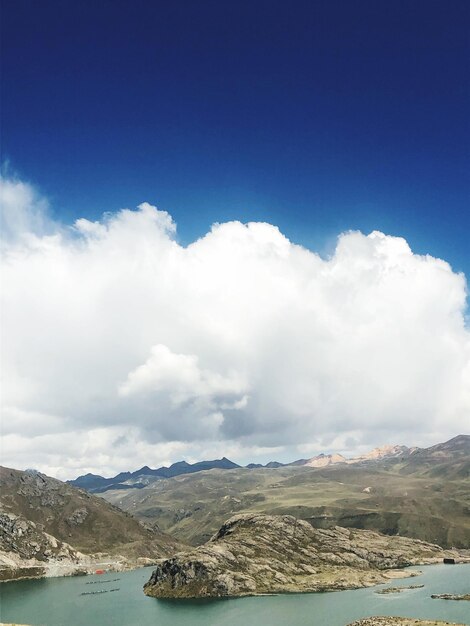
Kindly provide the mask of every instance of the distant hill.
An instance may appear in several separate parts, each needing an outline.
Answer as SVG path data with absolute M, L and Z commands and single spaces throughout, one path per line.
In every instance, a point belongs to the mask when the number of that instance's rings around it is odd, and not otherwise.
M 444 443 L 437 444 L 425 449 L 417 449 L 404 464 L 400 471 L 404 474 L 417 473 L 434 477 L 440 477 L 448 479 L 470 479 L 470 435 L 459 435 Z
M 399 458 L 405 458 L 418 449 L 400 445 L 385 445 L 376 448 L 365 454 L 355 457 L 349 459 L 338 453 L 326 454 L 320 454 L 309 459 L 301 459 L 285 465 L 290 466 L 323 467 L 340 463 L 348 464 L 367 463 L 381 461 L 386 459 Z
M 385 445 L 380 447 L 375 448 L 370 452 L 353 458 L 348 460 L 349 463 L 355 463 L 373 461 L 396 458 L 404 458 L 411 455 L 419 449 L 415 447 L 413 449 L 403 445 Z
M 350 464 L 342 462 L 319 467 L 300 465 L 284 466 L 272 469 L 266 467 L 233 469 L 229 472 L 217 470 L 177 476 L 164 481 L 154 481 L 141 489 L 111 490 L 103 494 L 106 499 L 144 520 L 157 522 L 162 529 L 193 544 L 206 542 L 225 519 L 238 512 L 260 512 L 272 514 L 288 514 L 307 520 L 316 527 L 330 528 L 336 525 L 374 530 L 393 535 L 397 534 L 432 542 L 445 546 L 470 548 L 470 518 L 468 514 L 469 480 L 468 466 L 470 459 L 467 436 L 461 436 L 437 446 L 404 454 L 394 454 Z
M 8 569 L 22 566 L 24 562 L 32 560 L 37 564 L 77 559 L 83 563 L 83 556 L 100 554 L 131 560 L 146 558 L 154 559 L 172 553 L 181 547 L 181 543 L 155 528 L 146 527 L 136 519 L 102 499 L 38 472 L 17 470 L 0 467 L 0 580 L 2 567 Z
M 233 469 L 241 467 L 225 457 L 221 459 L 207 461 L 203 461 L 192 464 L 190 464 L 185 461 L 176 462 L 169 467 L 165 466 L 155 469 L 145 466 L 133 472 L 123 472 L 111 478 L 105 478 L 99 475 L 89 473 L 73 480 L 67 481 L 70 485 L 84 489 L 91 493 L 102 493 L 111 489 L 118 489 L 141 488 L 148 484 L 148 477 L 157 478 L 170 478 L 175 476 L 213 469 Z
M 326 454 L 321 454 L 308 460 L 303 464 L 307 467 L 325 467 L 332 464 L 342 463 L 346 463 L 346 458 L 339 454 L 332 454 L 324 455 Z
M 411 448 L 401 445 L 385 445 L 376 448 L 365 454 L 355 457 L 347 458 L 338 453 L 325 454 L 323 453 L 307 459 L 299 459 L 289 463 L 282 463 L 275 461 L 270 462 L 264 465 L 256 463 L 251 463 L 245 467 L 249 469 L 272 468 L 303 466 L 320 468 L 339 463 L 349 464 L 364 463 L 371 463 L 393 458 L 404 458 L 415 452 L 419 448 Z

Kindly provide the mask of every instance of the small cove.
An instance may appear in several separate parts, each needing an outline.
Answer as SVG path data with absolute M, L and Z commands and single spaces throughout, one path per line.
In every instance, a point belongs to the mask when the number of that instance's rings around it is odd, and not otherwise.
M 409 617 L 446 620 L 470 625 L 470 602 L 430 599 L 432 593 L 468 593 L 470 586 L 470 564 L 412 567 L 424 573 L 418 577 L 391 581 L 383 586 L 341 592 L 310 594 L 300 594 L 213 600 L 158 600 L 146 597 L 142 591 L 143 584 L 148 581 L 153 567 L 118 573 L 112 572 L 108 575 L 67 578 L 53 578 L 5 583 L 0 585 L 0 621 L 25 623 L 34 626 L 89 626 L 95 624 L 107 626 L 128 626 L 134 624 L 141 626 L 221 626 L 253 626 L 265 623 L 273 626 L 342 626 L 355 619 L 372 615 L 400 615 Z M 404 587 L 419 583 L 425 586 L 395 594 L 376 594 L 375 590 L 385 587 Z M 108 590 L 107 593 L 88 595 L 90 591 Z

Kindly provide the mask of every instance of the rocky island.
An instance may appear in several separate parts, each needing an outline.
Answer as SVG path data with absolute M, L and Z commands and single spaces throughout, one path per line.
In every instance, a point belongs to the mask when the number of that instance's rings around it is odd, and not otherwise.
M 314 592 L 351 589 L 375 585 L 400 576 L 404 572 L 387 572 L 410 565 L 432 563 L 454 553 L 444 550 L 437 545 L 402 537 L 390 537 L 371 531 L 336 527 L 332 529 L 316 529 L 306 522 L 289 515 L 248 514 L 237 514 L 229 519 L 207 543 L 194 549 L 179 553 L 171 558 L 161 559 L 144 589 L 146 595 L 158 598 L 181 598 L 235 596 L 297 592 Z

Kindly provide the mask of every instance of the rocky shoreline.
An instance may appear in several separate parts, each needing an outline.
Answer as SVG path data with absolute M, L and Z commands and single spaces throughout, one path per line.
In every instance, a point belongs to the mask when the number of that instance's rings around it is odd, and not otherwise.
M 453 600 L 456 601 L 470 601 L 470 593 L 466 594 L 452 594 L 444 593 L 442 594 L 435 594 L 431 595 L 431 598 L 434 599 Z
M 454 622 L 442 622 L 437 620 L 417 619 L 413 617 L 388 617 L 381 615 L 383 616 L 369 617 L 352 622 L 347 626 L 465 626 L 465 624 L 457 624 Z
M 425 587 L 422 583 L 417 585 L 413 585 L 397 587 L 390 587 L 382 589 L 377 590 L 375 593 L 382 595 L 385 595 L 398 593 L 402 593 L 407 590 L 411 590 Z
M 130 560 L 123 557 L 119 560 L 103 560 L 103 555 L 99 558 L 87 557 L 79 561 L 69 560 L 51 561 L 45 562 L 32 559 L 27 562 L 17 563 L 14 565 L 6 565 L 4 559 L 5 555 L 0 554 L 0 583 L 14 582 L 19 580 L 36 579 L 55 577 L 82 576 L 95 574 L 97 570 L 103 570 L 107 572 L 121 572 L 156 565 L 155 559 L 140 558 L 136 560 Z

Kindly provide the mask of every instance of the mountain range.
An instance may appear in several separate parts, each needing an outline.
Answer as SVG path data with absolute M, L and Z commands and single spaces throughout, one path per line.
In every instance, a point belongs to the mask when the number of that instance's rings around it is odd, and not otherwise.
M 133 472 L 123 472 L 111 478 L 105 478 L 99 475 L 88 473 L 73 480 L 66 481 L 73 486 L 81 488 L 91 493 L 102 493 L 110 489 L 118 489 L 141 488 L 146 486 L 148 477 L 157 478 L 170 478 L 175 476 L 197 472 L 212 469 L 232 469 L 242 467 L 224 457 L 222 459 L 207 461 L 203 461 L 192 464 L 182 461 L 177 462 L 168 467 L 165 466 L 155 469 L 145 466 Z
M 88 473 L 73 480 L 67 481 L 71 485 L 84 489 L 89 492 L 99 494 L 109 490 L 130 489 L 141 489 L 147 486 L 153 479 L 168 478 L 213 469 L 229 470 L 243 467 L 224 457 L 220 459 L 203 461 L 192 464 L 182 461 L 177 462 L 168 467 L 164 466 L 156 469 L 145 466 L 133 472 L 122 472 L 113 477 L 107 478 L 96 474 Z M 337 453 L 329 454 L 320 454 L 308 459 L 301 459 L 288 463 L 281 463 L 277 461 L 272 461 L 264 465 L 253 463 L 248 464 L 245 468 L 252 469 L 266 468 L 271 469 L 277 469 L 281 467 L 300 466 L 320 468 L 339 463 L 352 464 L 376 461 L 400 457 L 404 458 L 416 452 L 419 448 L 410 448 L 406 446 L 386 445 L 374 449 L 366 454 L 349 459 Z

